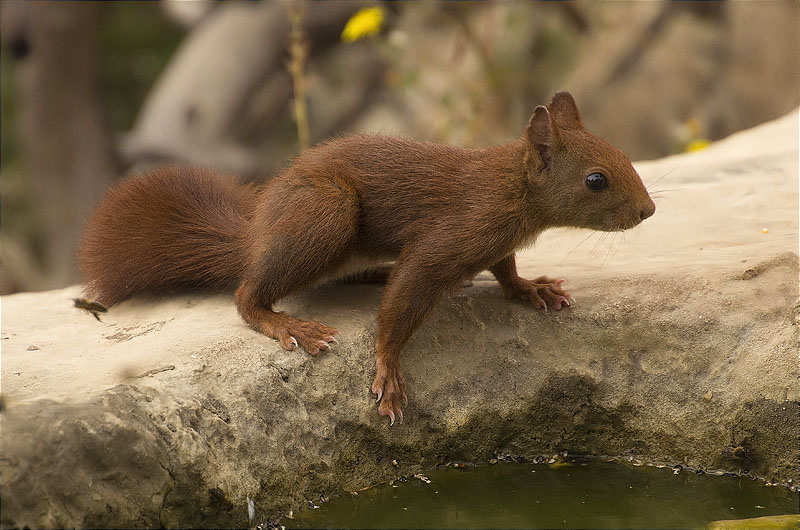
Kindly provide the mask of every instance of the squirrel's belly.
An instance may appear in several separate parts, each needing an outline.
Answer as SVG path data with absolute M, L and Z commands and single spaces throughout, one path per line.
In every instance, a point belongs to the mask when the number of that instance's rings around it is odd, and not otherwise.
M 382 267 L 393 263 L 393 260 L 370 256 L 361 254 L 351 256 L 345 263 L 330 273 L 321 278 L 320 283 L 345 278 L 352 277 L 366 271 Z

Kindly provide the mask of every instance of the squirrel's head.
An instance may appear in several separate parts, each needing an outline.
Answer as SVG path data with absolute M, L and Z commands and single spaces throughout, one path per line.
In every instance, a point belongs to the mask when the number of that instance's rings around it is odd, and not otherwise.
M 568 92 L 557 92 L 548 106 L 537 106 L 526 130 L 526 148 L 525 163 L 530 185 L 536 188 L 538 196 L 547 195 L 549 207 L 558 209 L 554 217 L 560 224 L 606 231 L 624 230 L 635 226 L 655 213 L 655 206 L 630 160 L 623 151 L 584 130 L 574 98 Z

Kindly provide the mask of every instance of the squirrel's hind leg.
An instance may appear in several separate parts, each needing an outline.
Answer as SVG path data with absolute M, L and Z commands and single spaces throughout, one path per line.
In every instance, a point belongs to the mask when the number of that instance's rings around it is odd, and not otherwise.
M 275 186 L 267 192 L 253 222 L 252 240 L 250 259 L 235 297 L 237 308 L 241 316 L 253 329 L 279 341 L 283 349 L 292 350 L 298 345 L 312 356 L 328 349 L 338 330 L 317 322 L 304 321 L 283 313 L 272 311 L 273 304 L 283 297 L 315 283 L 341 266 L 351 255 L 357 230 L 358 207 L 352 191 L 340 186 L 327 185 L 323 182 L 300 190 Z

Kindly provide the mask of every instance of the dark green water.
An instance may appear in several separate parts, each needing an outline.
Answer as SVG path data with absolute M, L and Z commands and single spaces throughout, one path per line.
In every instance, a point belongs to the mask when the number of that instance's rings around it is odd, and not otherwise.
M 711 521 L 798 513 L 798 494 L 783 488 L 766 486 L 750 479 L 699 475 L 685 471 L 675 475 L 670 468 L 632 467 L 602 462 L 553 469 L 546 465 L 501 463 L 465 470 L 446 468 L 425 473 L 431 484 L 412 478 L 360 492 L 358 496 L 345 495 L 314 509 L 295 514 L 294 520 L 282 520 L 290 528 L 702 528 Z

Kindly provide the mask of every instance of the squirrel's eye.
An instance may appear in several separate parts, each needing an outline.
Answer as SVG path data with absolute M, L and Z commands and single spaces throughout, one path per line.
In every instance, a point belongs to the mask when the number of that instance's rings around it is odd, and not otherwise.
M 593 191 L 600 191 L 608 187 L 607 179 L 605 175 L 601 173 L 596 172 L 591 174 L 586 177 L 585 182 L 588 188 Z

